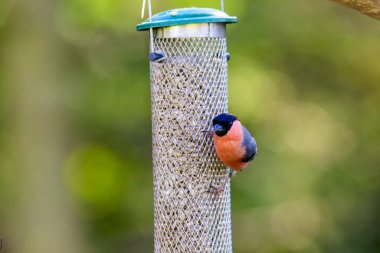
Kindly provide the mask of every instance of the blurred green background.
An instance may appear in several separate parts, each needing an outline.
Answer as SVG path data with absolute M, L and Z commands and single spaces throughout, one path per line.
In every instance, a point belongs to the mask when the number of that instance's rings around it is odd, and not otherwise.
M 103 0 L 69 0 L 63 1 L 41 0 L 0 0 L 0 237 L 3 241 L 3 251 L 12 253 L 77 252 L 153 252 L 153 191 L 151 161 L 151 141 L 148 33 L 135 31 L 135 24 L 140 23 L 141 1 Z M 329 1 L 225 0 L 226 12 L 239 17 L 239 23 L 228 26 L 229 76 L 229 111 L 236 114 L 255 135 L 260 151 L 258 157 L 246 171 L 232 179 L 232 212 L 233 246 L 235 253 L 342 252 L 380 252 L 380 22 Z M 156 0 L 152 2 L 154 13 L 177 7 L 219 7 L 219 1 Z

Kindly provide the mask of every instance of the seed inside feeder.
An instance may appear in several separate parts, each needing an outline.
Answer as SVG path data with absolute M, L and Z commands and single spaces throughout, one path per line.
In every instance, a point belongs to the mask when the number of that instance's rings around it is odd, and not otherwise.
M 155 48 L 164 51 L 167 57 L 164 63 L 151 62 L 151 77 L 153 136 L 153 160 L 155 188 L 155 236 L 161 252 L 231 252 L 230 223 L 230 202 L 229 189 L 217 196 L 213 195 L 208 192 L 210 184 L 217 182 L 228 173 L 225 167 L 215 155 L 212 139 L 204 134 L 201 130 L 210 129 L 212 118 L 219 113 L 227 111 L 227 70 L 225 54 L 226 50 L 226 38 L 175 38 L 171 39 L 157 38 L 154 41 Z M 215 245 L 220 245 L 220 251 L 215 251 Z

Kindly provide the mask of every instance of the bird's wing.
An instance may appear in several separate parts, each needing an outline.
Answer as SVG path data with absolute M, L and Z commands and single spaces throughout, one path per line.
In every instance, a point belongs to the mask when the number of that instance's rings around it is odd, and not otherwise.
M 243 131 L 243 135 L 242 148 L 243 146 L 245 150 L 245 154 L 242 159 L 243 162 L 248 162 L 254 159 L 257 153 L 257 145 L 255 140 L 251 135 L 247 129 L 243 126 L 242 127 Z

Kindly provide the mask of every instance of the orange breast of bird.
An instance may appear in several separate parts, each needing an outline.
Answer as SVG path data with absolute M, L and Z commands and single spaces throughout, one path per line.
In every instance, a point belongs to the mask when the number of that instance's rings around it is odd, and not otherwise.
M 243 130 L 240 122 L 237 119 L 233 124 L 231 128 L 226 135 L 220 137 L 215 134 L 213 135 L 214 140 L 215 150 L 220 160 L 226 165 L 232 169 L 238 171 L 242 169 L 247 166 L 248 162 L 243 162 L 242 159 L 245 153 L 245 149 L 241 146 L 243 138 Z

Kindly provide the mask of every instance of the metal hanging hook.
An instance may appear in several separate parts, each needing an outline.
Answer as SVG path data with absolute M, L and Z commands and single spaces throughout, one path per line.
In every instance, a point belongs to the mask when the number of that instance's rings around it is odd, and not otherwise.
M 153 38 L 153 29 L 151 28 L 149 29 L 150 41 L 150 52 L 152 52 L 154 51 Z M 149 22 L 151 22 L 152 14 L 152 9 L 151 0 L 148 0 L 148 8 Z M 144 16 L 145 12 L 146 0 L 143 0 L 142 6 L 141 17 L 142 19 Z
M 153 36 L 153 29 L 151 28 L 149 29 L 150 39 L 150 51 L 152 52 L 154 51 Z M 152 18 L 152 9 L 151 0 L 148 0 L 148 8 L 149 18 L 149 22 L 151 22 Z
M 146 0 L 143 0 L 141 14 L 141 19 L 145 18 L 144 17 L 145 10 Z

